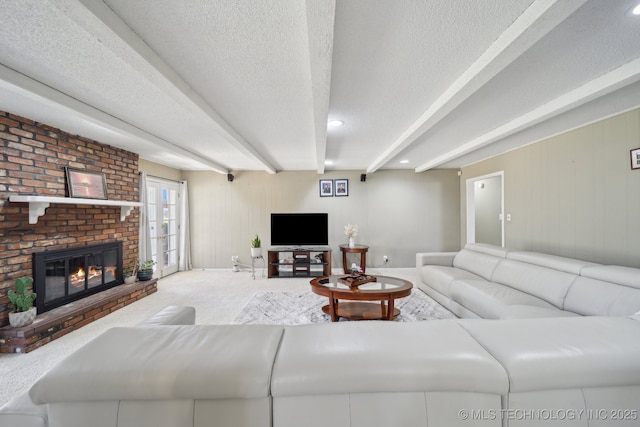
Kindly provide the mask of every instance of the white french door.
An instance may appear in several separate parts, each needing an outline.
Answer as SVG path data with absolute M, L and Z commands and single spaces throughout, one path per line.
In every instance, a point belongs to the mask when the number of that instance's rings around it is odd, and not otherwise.
M 160 278 L 178 271 L 179 229 L 180 225 L 179 210 L 179 183 L 150 177 L 147 180 L 147 193 L 149 209 L 149 223 L 152 253 L 152 258 L 156 263 L 155 269 L 156 277 Z

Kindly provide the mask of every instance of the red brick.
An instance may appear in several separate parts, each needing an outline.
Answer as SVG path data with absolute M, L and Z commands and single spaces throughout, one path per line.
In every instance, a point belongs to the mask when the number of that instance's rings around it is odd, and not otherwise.
M 18 135 L 22 137 L 28 138 L 32 138 L 33 137 L 33 133 L 20 129 L 14 128 L 10 128 L 9 131 L 11 134 Z
M 20 125 L 20 123 L 19 121 L 10 119 L 6 117 L 0 116 L 0 123 L 1 123 L 5 124 L 11 127 L 16 127 Z
M 52 204 L 36 224 L 28 224 L 28 205 L 23 203 L 10 203 L 6 201 L 10 194 L 33 194 L 65 196 L 66 190 L 64 167 L 73 167 L 103 172 L 108 182 L 108 198 L 135 201 L 138 197 L 138 158 L 135 154 L 88 139 L 68 134 L 58 129 L 25 118 L 0 111 L 0 157 L 4 154 L 2 170 L 0 174 L 0 187 L 4 200 L 0 201 L 0 230 L 15 229 L 28 230 L 14 236 L 5 232 L 0 248 L 0 289 L 12 287 L 15 278 L 24 275 L 31 275 L 31 254 L 46 249 L 61 249 L 109 239 L 123 240 L 123 256 L 128 259 L 137 253 L 137 231 L 139 216 L 135 211 L 122 223 L 119 218 L 119 210 L 115 208 L 82 207 Z M 0 290 L 0 328 L 7 323 L 6 316 L 7 299 Z M 106 313 L 124 306 L 125 301 L 114 302 L 101 310 Z M 81 318 L 74 326 L 87 321 Z M 64 334 L 62 327 L 57 333 Z

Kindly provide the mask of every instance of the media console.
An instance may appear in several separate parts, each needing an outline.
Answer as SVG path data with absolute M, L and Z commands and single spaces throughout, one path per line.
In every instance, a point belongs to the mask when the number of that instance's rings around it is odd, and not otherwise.
M 268 250 L 268 278 L 281 277 L 312 277 L 327 276 L 331 275 L 331 248 L 327 246 L 311 247 L 286 247 L 273 247 Z

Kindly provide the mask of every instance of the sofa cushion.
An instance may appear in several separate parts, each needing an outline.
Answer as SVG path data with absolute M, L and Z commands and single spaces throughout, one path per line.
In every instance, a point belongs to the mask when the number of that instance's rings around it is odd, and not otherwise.
M 458 279 L 481 279 L 480 277 L 466 270 L 453 267 L 449 267 L 436 265 L 427 265 L 419 268 L 418 272 L 423 283 L 427 283 L 430 287 L 445 296 L 449 296 L 449 287 L 452 281 Z
M 622 266 L 606 265 L 598 265 L 600 266 L 585 267 L 581 272 L 581 276 L 614 283 L 633 288 L 640 289 L 640 269 Z
M 205 399 L 254 398 L 268 397 L 272 367 L 283 330 L 282 326 L 254 325 L 196 325 L 192 326 L 152 326 L 121 328 L 112 328 L 72 354 L 38 380 L 30 390 L 30 396 L 35 403 L 93 401 Z
M 499 246 L 489 244 L 479 243 L 467 243 L 464 248 L 464 249 L 476 252 L 481 253 L 487 254 L 499 258 L 506 258 L 508 253 L 512 252 L 510 249 Z
M 534 252 L 516 251 L 512 251 L 507 254 L 507 258 L 510 259 L 544 267 L 577 275 L 581 272 L 583 268 L 591 266 L 598 266 L 599 264 L 589 262 L 575 259 L 540 253 Z
M 581 318 L 503 320 L 499 322 L 486 322 L 474 320 L 458 320 L 459 324 L 469 331 L 501 364 L 507 370 L 510 380 L 510 393 L 528 391 L 579 388 L 640 385 L 640 328 L 637 321 L 622 317 L 579 317 Z
M 536 297 L 512 288 L 483 280 L 473 280 L 466 279 L 453 281 L 450 286 L 450 298 L 454 301 L 475 313 L 482 318 L 491 319 L 500 319 L 505 309 L 510 305 L 528 305 L 546 308 L 554 308 L 552 305 Z
M 501 314 L 501 319 L 515 319 L 538 318 L 565 317 L 577 317 L 581 315 L 579 314 L 565 310 L 561 310 L 554 307 L 543 307 L 527 305 L 508 305 Z
M 634 288 L 600 280 L 593 279 L 588 277 L 578 277 L 573 285 L 570 287 L 565 300 L 565 309 L 570 310 L 583 315 L 596 316 L 625 316 L 632 315 L 640 310 L 640 289 Z
M 576 275 L 511 259 L 507 259 L 499 264 L 493 276 L 493 281 L 497 283 L 505 285 L 542 299 L 552 304 L 556 307 L 562 309 L 564 308 L 564 299 L 571 284 L 577 277 Z
M 503 395 L 508 391 L 508 381 L 503 369 L 469 334 L 454 321 L 439 321 L 402 323 L 378 321 L 286 326 L 279 352 L 273 371 L 272 392 L 274 399 L 285 396 L 320 395 L 343 393 L 358 393 L 452 391 L 476 392 Z
M 494 271 L 499 263 L 505 259 L 503 258 L 481 252 L 471 250 L 464 248 L 454 257 L 453 266 L 457 268 L 462 269 L 475 274 L 487 280 L 491 280 Z

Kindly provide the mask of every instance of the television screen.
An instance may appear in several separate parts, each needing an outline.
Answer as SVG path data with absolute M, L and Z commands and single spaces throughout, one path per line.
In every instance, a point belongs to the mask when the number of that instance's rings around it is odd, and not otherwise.
M 324 246 L 328 245 L 328 213 L 271 213 L 271 245 L 276 246 Z

